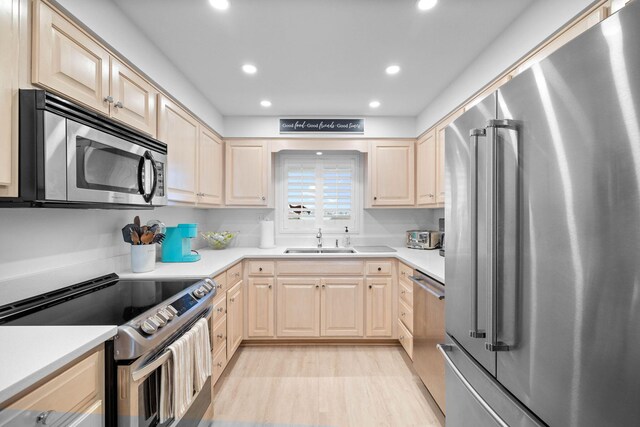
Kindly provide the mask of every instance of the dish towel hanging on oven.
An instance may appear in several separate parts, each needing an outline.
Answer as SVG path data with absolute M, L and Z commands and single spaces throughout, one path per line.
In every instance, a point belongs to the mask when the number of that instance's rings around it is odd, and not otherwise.
M 180 338 L 170 345 L 167 349 L 172 352 L 172 357 L 161 367 L 160 414 L 160 424 L 172 418 L 180 419 L 189 408 L 196 394 L 200 391 L 211 374 L 211 350 L 208 323 L 206 319 L 200 319 L 195 325 Z

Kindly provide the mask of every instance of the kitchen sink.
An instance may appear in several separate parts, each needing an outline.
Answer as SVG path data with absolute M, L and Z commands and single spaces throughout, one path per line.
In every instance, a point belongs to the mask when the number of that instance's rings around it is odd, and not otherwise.
M 341 248 L 288 248 L 283 252 L 286 254 L 352 254 L 357 252 L 353 249 Z

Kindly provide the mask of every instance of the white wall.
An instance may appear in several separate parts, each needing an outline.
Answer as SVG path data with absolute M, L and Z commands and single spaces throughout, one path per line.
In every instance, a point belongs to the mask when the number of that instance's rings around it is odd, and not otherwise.
M 482 54 L 471 62 L 464 72 L 460 75 L 418 115 L 416 132 L 419 135 L 445 116 L 465 100 L 487 84 L 547 38 L 593 3 L 593 0 L 537 0 L 526 10 L 500 35 L 485 50 Z
M 365 209 L 363 214 L 362 231 L 357 234 L 352 234 L 351 238 L 353 245 L 381 245 L 400 246 L 404 244 L 405 231 L 418 228 L 438 229 L 438 218 L 444 217 L 444 209 Z M 240 231 L 239 235 L 234 243 L 235 246 L 258 246 L 260 239 L 260 228 L 259 221 L 263 219 L 274 220 L 274 209 L 223 209 L 209 211 L 206 223 L 209 231 Z M 315 233 L 299 234 L 276 235 L 276 246 L 316 246 Z M 325 246 L 334 246 L 336 238 L 341 239 L 343 234 L 336 234 L 324 233 L 324 242 Z
M 114 3 L 108 0 L 57 0 L 57 2 L 107 43 L 114 49 L 121 54 L 175 98 L 183 104 L 207 124 L 220 134 L 224 134 L 224 128 L 223 117 L 211 103 L 161 51 L 155 44 L 142 33 Z
M 159 219 L 169 226 L 187 222 L 206 224 L 207 211 L 185 208 L 165 207 L 152 210 L 137 211 L 121 210 L 104 210 L 20 208 L 0 209 L 0 304 L 55 289 L 115 271 L 120 267 L 117 257 L 129 255 L 130 245 L 122 241 L 121 227 L 132 222 L 135 215 L 139 215 L 143 223 L 151 219 Z M 197 241 L 194 246 L 201 247 L 205 242 Z
M 309 134 L 299 134 L 295 135 L 287 134 L 279 135 L 279 117 L 269 116 L 228 116 L 224 118 L 225 137 L 290 137 L 307 138 L 311 137 L 328 138 L 344 138 L 348 137 L 359 138 L 365 137 L 372 138 L 414 138 L 416 122 L 414 117 L 396 117 L 374 116 L 364 117 L 365 121 L 365 131 L 364 135 L 354 135 L 342 134 L 338 135 L 326 134 L 317 135 Z M 296 118 L 302 118 L 305 116 L 290 116 Z M 313 116 L 313 118 L 324 118 L 321 116 Z M 362 118 L 360 116 L 348 118 Z

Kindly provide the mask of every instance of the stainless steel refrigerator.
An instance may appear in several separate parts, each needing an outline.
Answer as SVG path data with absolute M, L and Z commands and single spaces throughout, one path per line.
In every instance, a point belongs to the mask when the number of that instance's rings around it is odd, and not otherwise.
M 456 120 L 446 131 L 446 210 L 447 236 L 446 283 L 447 295 L 446 318 L 447 343 L 440 348 L 447 362 L 446 378 L 447 426 L 639 426 L 640 418 L 640 3 L 635 1 L 518 76 Z

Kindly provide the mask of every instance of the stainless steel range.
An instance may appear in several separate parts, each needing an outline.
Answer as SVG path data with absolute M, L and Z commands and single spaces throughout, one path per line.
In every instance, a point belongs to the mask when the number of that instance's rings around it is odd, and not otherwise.
M 0 307 L 0 326 L 25 325 L 118 325 L 118 333 L 114 340 L 106 344 L 105 401 L 108 426 L 159 426 L 160 367 L 169 357 L 168 346 L 179 338 L 201 318 L 210 318 L 213 300 L 218 286 L 209 278 L 199 281 L 168 281 L 120 280 L 115 273 Z M 165 426 L 180 426 L 192 423 L 202 417 L 211 403 L 211 387 L 209 379 L 182 420 L 161 424 Z

